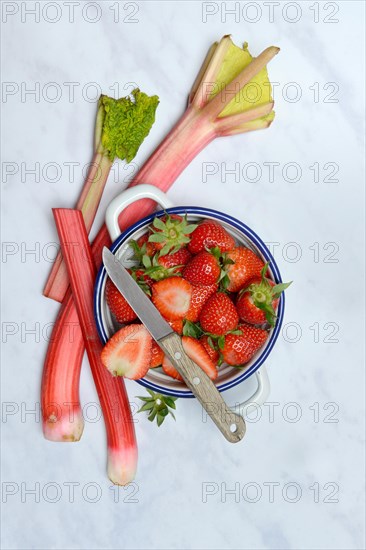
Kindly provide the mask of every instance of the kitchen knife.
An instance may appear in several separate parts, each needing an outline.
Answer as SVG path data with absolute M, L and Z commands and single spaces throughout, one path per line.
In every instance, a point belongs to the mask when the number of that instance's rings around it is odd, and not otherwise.
M 229 441 L 233 443 L 240 441 L 245 434 L 246 426 L 243 418 L 229 409 L 215 385 L 205 372 L 188 357 L 183 348 L 180 336 L 173 331 L 171 327 L 124 267 L 108 248 L 104 247 L 103 252 L 103 261 L 107 274 L 161 348 L 181 375 L 189 388 L 196 397 L 225 437 Z

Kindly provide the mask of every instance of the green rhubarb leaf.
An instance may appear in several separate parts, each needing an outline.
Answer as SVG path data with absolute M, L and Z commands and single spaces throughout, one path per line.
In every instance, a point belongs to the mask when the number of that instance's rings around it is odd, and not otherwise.
M 266 66 L 246 85 L 244 86 L 221 112 L 219 118 L 244 112 L 248 110 L 268 103 L 272 101 L 272 91 Z M 211 99 L 235 78 L 239 75 L 244 68 L 249 65 L 253 58 L 248 49 L 248 44 L 244 43 L 243 48 L 238 47 L 230 40 L 231 43 L 228 48 L 218 71 L 216 79 L 212 88 Z M 274 112 L 255 120 L 261 120 L 272 121 L 274 117 Z M 255 121 L 251 122 L 255 127 Z
M 132 91 L 133 100 L 130 96 L 118 99 L 115 99 L 102 94 L 99 100 L 96 133 L 99 137 L 98 151 L 106 155 L 112 161 L 116 158 L 130 162 L 135 157 L 140 146 L 148 134 L 155 120 L 155 114 L 159 101 L 158 96 L 149 96 L 137 89 Z

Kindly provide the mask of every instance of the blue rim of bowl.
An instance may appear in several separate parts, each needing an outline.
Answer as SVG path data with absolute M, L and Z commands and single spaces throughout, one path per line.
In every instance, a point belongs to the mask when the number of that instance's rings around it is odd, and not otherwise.
M 272 255 L 264 243 L 252 229 L 242 222 L 233 217 L 216 210 L 193 206 L 180 206 L 161 210 L 143 218 L 131 226 L 120 235 L 110 247 L 111 252 L 115 253 L 120 247 L 134 232 L 152 221 L 154 217 L 163 215 L 165 212 L 173 214 L 197 214 L 203 216 L 210 216 L 220 221 L 226 222 L 241 232 L 251 240 L 266 260 L 270 262 L 270 268 L 276 283 L 281 283 L 282 281 L 278 267 Z M 283 320 L 285 303 L 284 294 L 282 293 L 279 300 L 276 323 L 271 335 L 264 350 L 252 365 L 239 376 L 228 382 L 218 385 L 217 389 L 221 392 L 234 387 L 248 378 L 255 373 L 268 357 L 279 335 Z M 99 336 L 103 344 L 107 342 L 108 336 L 103 325 L 101 311 L 101 291 L 106 275 L 106 271 L 103 264 L 98 271 L 94 292 L 94 314 Z M 190 390 L 174 390 L 150 382 L 143 378 L 137 381 L 140 385 L 166 395 L 170 395 L 175 397 L 194 398 L 194 396 Z

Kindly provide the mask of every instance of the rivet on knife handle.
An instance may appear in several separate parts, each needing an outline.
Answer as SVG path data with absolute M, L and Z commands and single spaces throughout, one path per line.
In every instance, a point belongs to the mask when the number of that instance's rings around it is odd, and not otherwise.
M 227 440 L 233 443 L 240 441 L 244 436 L 246 429 L 245 422 L 243 418 L 230 410 L 215 385 L 202 369 L 198 366 L 188 357 L 183 348 L 179 334 L 172 333 L 157 342 L 164 350 L 175 367 L 182 376 L 186 384 L 202 405 Z

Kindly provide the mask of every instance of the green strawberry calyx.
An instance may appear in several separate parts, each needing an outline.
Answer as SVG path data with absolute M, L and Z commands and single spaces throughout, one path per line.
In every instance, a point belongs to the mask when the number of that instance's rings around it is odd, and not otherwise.
M 171 409 L 175 410 L 176 408 L 175 401 L 178 399 L 176 398 L 156 393 L 149 389 L 147 389 L 149 396 L 137 396 L 143 403 L 142 407 L 136 412 L 142 412 L 146 411 L 148 414 L 148 420 L 152 422 L 156 419 L 157 424 L 159 428 L 169 414 L 175 419 L 175 416 Z
M 171 253 L 175 253 L 183 246 L 189 243 L 190 239 L 189 235 L 196 229 L 197 224 L 188 223 L 187 214 L 181 219 L 174 218 L 168 214 L 165 214 L 165 220 L 163 220 L 159 217 L 155 217 L 151 227 L 152 233 L 149 237 L 149 242 L 156 243 L 163 243 L 164 245 L 160 251 L 161 256 Z
M 259 309 L 264 312 L 266 320 L 271 327 L 275 326 L 276 317 L 276 313 L 272 303 L 281 295 L 281 293 L 291 285 L 292 281 L 288 283 L 280 283 L 275 285 L 271 285 L 271 280 L 266 277 L 267 270 L 269 265 L 268 261 L 261 270 L 261 281 L 259 282 L 252 283 L 247 287 L 240 291 L 239 298 L 245 293 L 249 293 L 252 303 Z

